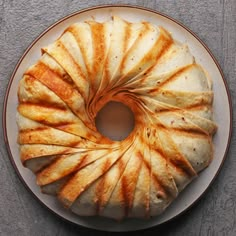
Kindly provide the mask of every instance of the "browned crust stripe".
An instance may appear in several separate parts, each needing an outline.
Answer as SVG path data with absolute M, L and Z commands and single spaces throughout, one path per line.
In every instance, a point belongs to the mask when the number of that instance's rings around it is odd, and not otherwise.
M 66 102 L 71 100 L 69 99 L 75 94 L 75 92 L 78 97 L 78 98 L 82 99 L 81 94 L 75 88 L 71 86 L 71 84 L 64 80 L 56 73 L 43 63 L 39 61 L 35 66 L 35 70 L 28 70 L 25 74 L 32 76 L 38 80 L 61 98 L 61 99 Z
M 126 174 L 128 175 L 123 175 L 121 179 L 121 195 L 124 202 L 124 216 L 128 216 L 129 211 L 132 207 L 134 195 L 134 192 L 137 184 L 138 178 L 142 164 L 143 159 L 144 159 L 141 153 L 139 152 L 138 151 L 135 155 L 135 158 L 138 159 L 137 161 L 139 165 L 132 171 L 134 172 L 128 171 L 130 172 Z
M 42 185 L 39 180 L 42 176 L 46 176 L 50 175 L 53 171 L 53 170 L 57 164 L 60 160 L 66 158 L 62 155 L 51 163 L 44 169 L 37 174 L 37 183 L 38 185 Z M 69 169 L 65 169 L 61 176 L 59 178 L 55 179 L 48 183 L 46 184 L 49 184 L 55 181 L 57 181 L 71 174 L 72 174 L 80 169 L 80 167 L 83 163 L 86 158 L 87 158 L 88 154 L 82 155 L 83 155 L 81 159 L 74 167 L 75 168 Z M 75 154 L 70 154 L 73 155 Z

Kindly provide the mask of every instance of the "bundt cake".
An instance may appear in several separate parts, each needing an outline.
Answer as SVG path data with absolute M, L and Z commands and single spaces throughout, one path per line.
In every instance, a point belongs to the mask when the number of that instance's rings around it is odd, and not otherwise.
M 161 214 L 186 186 L 211 162 L 213 155 L 212 137 L 218 127 L 212 120 L 213 113 L 212 108 L 213 96 L 212 83 L 206 71 L 197 63 L 186 45 L 176 41 L 167 30 L 147 22 L 132 23 L 115 16 L 107 22 L 98 22 L 94 20 L 76 23 L 68 27 L 56 41 L 42 49 L 42 55 L 36 63 L 27 69 L 19 83 L 17 120 L 19 131 L 18 140 L 21 160 L 24 165 L 35 173 L 37 181 L 43 193 L 56 195 L 62 204 L 76 214 L 84 216 L 100 215 L 119 220 L 128 217 L 148 217 Z M 131 109 L 135 118 L 135 127 L 125 140 L 111 140 L 98 132 L 95 123 L 96 116 L 103 106 L 111 101 L 121 102 Z

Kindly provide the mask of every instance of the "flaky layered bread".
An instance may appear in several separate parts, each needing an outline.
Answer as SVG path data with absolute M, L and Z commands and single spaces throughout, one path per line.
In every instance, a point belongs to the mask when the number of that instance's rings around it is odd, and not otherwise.
M 186 186 L 211 162 L 213 154 L 212 136 L 216 130 L 216 125 L 212 120 L 212 109 L 213 95 L 211 81 L 202 67 L 196 63 L 187 46 L 175 41 L 165 29 L 147 22 L 131 23 L 116 16 L 110 21 L 101 23 L 94 21 L 80 22 L 72 25 L 53 43 L 42 49 L 43 54 L 36 64 L 28 68 L 20 82 L 18 92 L 19 101 L 17 117 L 19 132 L 18 141 L 20 148 L 20 154 L 23 165 L 32 170 L 37 175 L 37 183 L 44 193 L 56 195 L 63 205 L 77 214 L 89 216 L 98 215 L 118 219 L 126 217 L 147 217 L 161 214 Z M 101 135 L 96 129 L 95 118 L 99 110 L 109 101 L 118 101 L 124 103 L 133 111 L 135 118 L 135 128 L 126 139 L 121 141 L 113 141 Z

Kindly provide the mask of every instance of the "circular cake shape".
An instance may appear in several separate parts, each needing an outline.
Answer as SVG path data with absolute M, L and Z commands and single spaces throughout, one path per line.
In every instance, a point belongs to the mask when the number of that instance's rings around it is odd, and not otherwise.
M 62 204 L 77 214 L 86 216 L 97 215 L 118 219 L 126 217 L 148 217 L 161 214 L 193 178 L 210 163 L 213 154 L 212 137 L 216 130 L 216 125 L 212 120 L 212 108 L 213 96 L 211 80 L 203 68 L 196 63 L 187 46 L 175 41 L 169 32 L 148 22 L 131 23 L 113 15 L 112 20 L 105 22 L 87 21 L 74 24 L 67 28 L 58 40 L 42 49 L 43 54 L 37 63 L 28 68 L 19 84 L 18 94 L 19 102 L 17 115 L 19 131 L 18 139 L 22 163 L 36 174 L 38 184 L 44 193 L 57 195 Z M 114 141 L 102 136 L 96 129 L 95 118 L 99 110 L 110 101 L 122 102 L 131 109 L 135 117 L 135 127 L 129 136 L 121 141 Z

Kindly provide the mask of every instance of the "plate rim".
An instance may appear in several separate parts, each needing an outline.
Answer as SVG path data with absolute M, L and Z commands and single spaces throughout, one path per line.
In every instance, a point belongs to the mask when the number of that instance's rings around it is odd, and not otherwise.
M 150 8 L 132 4 L 103 4 L 94 6 L 75 11 L 57 20 L 40 33 L 29 45 L 24 51 L 20 58 L 14 67 L 13 71 L 11 74 L 6 90 L 3 102 L 2 123 L 3 132 L 3 136 L 9 159 L 18 177 L 21 181 L 26 189 L 33 195 L 36 200 L 54 215 L 63 220 L 71 224 L 82 227 L 90 229 L 95 229 L 101 231 L 106 231 L 101 229 L 93 228 L 88 227 L 72 221 L 59 214 L 49 207 L 33 192 L 20 173 L 16 164 L 14 160 L 8 140 L 8 137 L 6 125 L 6 116 L 7 104 L 12 83 L 19 67 L 24 59 L 31 49 L 42 37 L 59 24 L 68 19 L 77 15 L 94 10 L 110 8 L 129 8 L 141 10 L 148 12 L 150 12 L 168 19 L 183 28 L 195 38 L 204 48 L 211 57 L 219 72 L 223 81 L 227 96 L 228 103 L 229 109 L 229 132 L 226 146 L 222 160 L 219 167 L 214 175 L 212 179 L 208 184 L 206 188 L 195 201 L 194 201 L 185 209 L 178 214 L 174 216 L 170 219 L 157 225 L 147 227 L 140 229 L 132 229 L 120 230 L 119 232 L 136 231 L 158 227 L 166 224 L 180 217 L 196 204 L 206 193 L 218 175 L 222 167 L 225 162 L 230 145 L 232 136 L 233 126 L 233 114 L 232 101 L 230 91 L 222 69 L 219 63 L 213 54 L 208 46 L 203 42 L 199 36 L 178 20 L 166 14 L 156 10 Z M 114 233 L 119 231 L 117 231 L 107 230 Z

